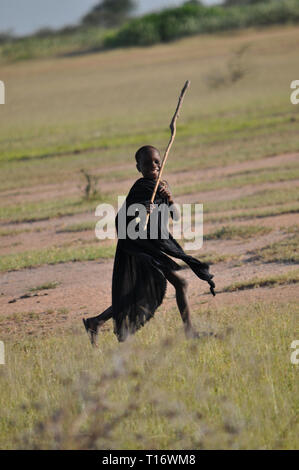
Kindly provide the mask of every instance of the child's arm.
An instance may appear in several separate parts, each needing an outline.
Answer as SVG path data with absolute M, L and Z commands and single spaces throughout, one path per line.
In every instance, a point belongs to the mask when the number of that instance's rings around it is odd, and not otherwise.
M 174 202 L 172 194 L 169 185 L 167 181 L 164 180 L 160 182 L 160 189 L 159 191 L 162 196 L 168 199 L 168 202 L 169 206 L 172 206 L 171 215 L 172 218 L 176 221 L 180 219 L 180 213 Z

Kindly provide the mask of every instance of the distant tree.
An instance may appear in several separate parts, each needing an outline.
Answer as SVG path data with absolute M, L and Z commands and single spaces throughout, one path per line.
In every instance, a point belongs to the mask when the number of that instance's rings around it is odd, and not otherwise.
M 225 0 L 224 5 L 225 6 L 234 6 L 247 5 L 251 5 L 261 3 L 267 3 L 273 0 Z
M 12 30 L 8 30 L 4 31 L 0 31 L 0 44 L 2 44 L 10 41 L 14 39 L 14 36 Z
M 202 4 L 201 0 L 186 0 L 184 3 L 184 5 L 198 5 L 202 6 Z
M 118 26 L 124 22 L 129 16 L 136 6 L 136 5 L 134 0 L 104 0 L 98 4 L 88 13 L 82 18 L 81 23 L 86 26 L 98 26 L 109 27 Z

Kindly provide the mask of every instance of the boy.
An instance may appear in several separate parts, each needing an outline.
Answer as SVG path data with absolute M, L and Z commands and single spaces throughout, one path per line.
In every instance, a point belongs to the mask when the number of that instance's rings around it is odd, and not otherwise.
M 101 314 L 95 317 L 83 319 L 86 330 L 90 337 L 91 343 L 95 345 L 99 327 L 108 319 L 113 318 L 114 326 L 114 331 L 119 341 L 124 341 L 128 335 L 134 333 L 150 319 L 163 300 L 166 290 L 167 279 L 175 287 L 177 304 L 180 312 L 187 338 L 200 337 L 192 325 L 189 306 L 186 293 L 187 289 L 187 282 L 177 271 L 182 268 L 166 254 L 181 259 L 186 262 L 199 278 L 205 280 L 209 283 L 211 292 L 215 296 L 213 277 L 209 272 L 209 266 L 186 254 L 169 232 L 167 238 L 150 238 L 150 217 L 147 229 L 147 238 L 119 238 L 115 255 L 112 284 L 112 305 Z M 135 182 L 126 199 L 124 207 L 125 209 L 134 204 L 141 204 L 146 207 L 147 212 L 151 214 L 155 206 L 150 204 L 152 194 L 161 166 L 161 158 L 159 152 L 155 147 L 148 145 L 140 148 L 135 155 L 137 169 L 144 176 Z M 154 204 L 165 204 L 169 206 L 173 206 L 173 198 L 167 182 L 163 181 L 160 185 L 155 198 Z M 126 228 L 137 216 L 125 217 Z M 123 207 L 116 216 L 116 225 L 118 225 L 119 216 Z M 178 214 L 174 208 L 173 218 L 177 218 Z

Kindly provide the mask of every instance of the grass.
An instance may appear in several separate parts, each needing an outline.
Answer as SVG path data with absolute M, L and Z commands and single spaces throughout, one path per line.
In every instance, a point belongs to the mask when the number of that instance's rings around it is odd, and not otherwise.
M 15 254 L 3 255 L 0 260 L 0 272 L 10 271 L 36 267 L 47 264 L 55 264 L 68 262 L 83 261 L 112 258 L 115 252 L 115 245 L 101 245 L 100 242 L 96 244 L 91 243 L 80 246 L 70 246 L 52 247 L 40 250 L 31 250 Z
M 56 281 L 49 281 L 49 282 L 33 287 L 29 289 L 27 289 L 31 292 L 35 292 L 39 291 L 44 290 L 54 289 L 60 285 L 60 282 Z
M 278 242 L 273 243 L 264 247 L 256 252 L 252 252 L 251 255 L 250 260 L 256 260 L 264 262 L 271 262 L 294 263 L 299 263 L 299 235 L 297 231 L 294 236 L 284 238 L 284 239 Z
M 184 139 L 192 138 L 201 135 L 201 142 L 204 144 L 216 144 L 221 142 L 244 139 L 251 133 L 258 135 L 267 132 L 274 133 L 285 126 L 289 128 L 296 125 L 296 117 L 294 122 L 294 115 L 293 110 L 285 110 L 278 115 L 274 114 L 268 115 L 264 112 L 257 114 L 252 112 L 247 116 L 240 120 L 227 116 L 225 120 L 210 115 L 205 121 L 193 118 L 189 119 L 188 124 L 182 124 L 180 128 L 180 136 Z M 116 150 L 122 148 L 134 145 L 136 147 L 141 146 L 144 141 L 150 141 L 157 140 L 161 142 L 166 141 L 168 134 L 167 129 L 152 128 L 144 132 L 108 135 L 104 137 L 73 143 L 39 149 L 33 148 L 26 151 L 23 150 L 11 152 L 5 152 L 5 149 L 1 154 L 1 161 L 5 161 L 39 159 L 44 159 L 54 157 L 58 155 L 69 155 L 91 151 L 98 151 L 110 149 Z
M 216 178 L 211 181 L 203 181 L 199 183 L 192 184 L 176 187 L 175 190 L 176 195 L 189 194 L 220 189 L 229 188 L 239 188 L 248 185 L 259 185 L 265 183 L 272 183 L 299 179 L 299 169 L 296 164 L 288 168 L 281 168 L 281 167 L 270 169 L 264 168 L 256 170 L 252 170 L 240 175 L 231 175 L 223 176 L 220 178 Z
M 222 167 L 240 162 L 253 162 L 251 170 L 174 187 L 173 194 L 226 189 L 228 199 L 204 202 L 205 221 L 225 223 L 223 230 L 214 230 L 210 236 L 221 239 L 262 235 L 265 229 L 257 225 L 240 227 L 230 222 L 297 213 L 299 208 L 297 186 L 298 168 L 287 161 L 276 166 L 254 170 L 254 161 L 285 152 L 299 152 L 298 107 L 291 105 L 289 84 L 297 74 L 298 27 L 240 31 L 233 35 L 201 36 L 147 49 L 116 50 L 104 53 L 1 65 L 1 77 L 8 91 L 6 106 L 1 106 L 0 211 L 2 222 L 26 222 L 93 211 L 98 201 L 115 202 L 117 192 L 126 195 L 131 184 L 138 176 L 133 157 L 138 146 L 149 143 L 164 149 L 169 137 L 168 125 L 181 86 L 188 77 L 191 81 L 178 124 L 177 135 L 166 170 L 172 173 Z M 200 331 L 214 330 L 218 337 L 186 342 L 178 312 L 160 307 L 155 318 L 127 343 L 118 345 L 111 329 L 100 334 L 100 350 L 93 351 L 68 302 L 62 302 L 58 308 L 48 304 L 43 312 L 25 311 L 1 315 L 1 331 L 4 336 L 7 362 L 0 370 L 0 448 L 101 449 L 285 449 L 298 448 L 298 386 L 296 366 L 290 363 L 290 345 L 295 338 L 295 316 L 297 305 L 284 297 L 281 302 L 249 302 L 220 306 L 216 299 L 210 306 L 202 305 L 192 312 L 195 325 Z M 93 229 L 92 221 L 80 223 L 75 217 L 56 231 L 64 231 L 64 244 L 1 256 L 0 272 L 23 269 L 22 280 L 27 278 L 26 268 L 65 262 L 112 259 L 116 247 L 111 243 L 71 240 L 73 232 Z M 245 59 L 246 72 L 240 81 L 213 90 L 205 79 L 215 69 L 224 70 L 235 49 L 250 43 Z M 251 254 L 253 260 L 298 263 L 298 233 L 291 227 L 284 240 Z M 101 198 L 88 202 L 82 196 L 82 167 L 106 186 Z M 246 287 L 298 282 L 298 270 L 248 281 Z M 215 252 L 195 254 L 210 264 L 239 259 L 238 255 Z M 1 227 L 0 235 L 7 237 L 35 230 L 34 225 L 21 227 Z M 252 184 L 252 194 L 242 194 L 242 188 Z M 34 289 L 50 288 L 51 283 L 41 282 Z M 241 188 L 239 197 L 234 200 L 233 188 Z M 88 311 L 88 301 L 79 302 Z M 49 229 L 43 224 L 43 236 Z M 118 189 L 108 188 L 109 181 Z M 246 288 L 240 282 L 236 288 Z
M 212 265 L 217 263 L 226 262 L 233 260 L 239 259 L 239 255 L 231 254 L 220 254 L 216 252 L 207 252 L 205 253 L 200 253 L 196 256 L 200 261 L 205 262 Z
M 15 62 L 25 60 L 30 60 L 38 58 L 45 58 L 53 56 L 61 56 L 69 54 L 83 53 L 88 50 L 99 49 L 102 44 L 104 36 L 107 35 L 107 31 L 97 27 L 94 28 L 76 29 L 75 28 L 58 32 L 46 32 L 32 36 L 14 39 L 6 42 L 0 46 L 0 60 L 2 63 L 9 62 Z
M 0 237 L 6 237 L 15 236 L 21 233 L 24 233 L 29 231 L 29 229 L 0 229 Z
M 265 208 L 266 206 L 279 205 L 292 202 L 292 203 L 299 200 L 299 195 L 297 187 L 290 187 L 287 191 L 284 189 L 271 189 L 259 190 L 251 195 L 241 197 L 235 200 L 234 199 L 221 201 L 215 201 L 204 203 L 203 206 L 204 213 L 219 212 L 230 210 L 244 209 L 261 208 Z
M 232 260 L 237 260 L 241 257 L 239 255 L 231 254 L 225 254 L 225 255 L 217 253 L 216 251 L 212 252 L 200 252 L 194 253 L 191 255 L 200 260 L 201 262 L 205 262 L 211 265 L 218 263 L 231 261 Z M 185 263 L 181 262 L 177 262 L 181 266 L 181 270 L 188 269 L 188 267 Z
M 280 206 L 265 208 L 257 208 L 253 211 L 238 211 L 234 214 L 230 213 L 230 214 L 215 215 L 211 214 L 204 219 L 208 222 L 226 222 L 236 220 L 248 220 L 258 218 L 263 218 L 288 214 L 295 214 L 299 212 L 299 203 L 295 204 L 288 204 Z
M 100 195 L 90 199 L 79 197 L 68 198 L 70 199 L 63 198 L 48 200 L 40 202 L 36 202 L 20 203 L 15 205 L 9 204 L 0 208 L 0 219 L 15 223 L 40 221 L 63 216 L 77 214 L 93 210 L 95 210 L 97 205 L 102 202 L 109 202 L 110 200 L 108 196 Z
M 290 284 L 297 283 L 299 282 L 299 269 L 291 271 L 284 274 L 264 277 L 261 278 L 255 277 L 249 280 L 245 281 L 236 282 L 224 288 L 223 292 L 233 292 L 241 290 L 257 288 L 264 287 L 271 287 Z
M 56 230 L 56 233 L 70 233 L 86 231 L 94 230 L 95 228 L 96 222 L 92 221 L 90 222 L 85 222 L 73 224 L 70 224 L 62 227 Z
M 3 66 L 1 79 L 7 84 L 14 101 L 7 103 L 1 131 L 1 190 L 50 183 L 73 182 L 82 167 L 93 171 L 113 166 L 117 177 L 121 177 L 120 164 L 132 176 L 134 168 L 129 165 L 137 148 L 147 141 L 164 148 L 169 137 L 168 124 L 180 85 L 188 75 L 192 82 L 189 94 L 184 103 L 183 118 L 178 124 L 178 133 L 167 171 L 224 165 L 230 162 L 259 158 L 281 152 L 298 150 L 297 127 L 298 111 L 286 98 L 286 77 L 296 76 L 296 54 L 294 46 L 298 41 L 296 28 L 270 29 L 260 34 L 252 31 L 240 32 L 233 37 L 208 37 L 194 38 L 158 47 L 154 50 L 113 51 L 108 53 L 61 59 L 13 64 Z M 207 94 L 205 76 L 214 66 L 223 67 L 235 48 L 245 43 L 251 43 L 249 57 L 253 76 L 247 75 L 232 88 L 226 87 Z M 159 87 L 152 87 L 148 66 L 156 68 L 160 75 Z M 119 90 L 117 78 L 121 73 L 124 77 L 123 88 Z M 142 95 L 142 110 L 139 104 Z M 269 80 L 275 74 L 276 80 Z M 168 78 L 177 76 L 175 81 Z
M 111 193 L 101 194 L 93 198 L 88 199 L 76 196 L 68 199 L 65 198 L 53 199 L 49 201 L 21 203 L 15 205 L 8 204 L 0 208 L 0 219 L 12 222 L 31 222 L 69 215 L 73 215 L 96 209 L 97 204 L 103 202 L 110 203 L 116 200 L 116 195 Z M 283 189 L 269 189 L 258 191 L 253 195 L 249 196 L 245 196 L 236 200 L 209 202 L 204 204 L 204 209 L 205 213 L 263 206 L 270 205 L 274 203 L 281 204 L 298 200 L 298 189 L 295 187 L 289 189 L 287 192 Z M 68 231 L 83 231 L 76 225 L 71 227 Z M 91 223 L 87 223 L 86 225 L 82 225 L 83 230 L 89 230 Z M 185 189 L 188 194 L 191 190 Z
M 261 226 L 254 225 L 254 226 L 250 225 L 244 226 L 236 226 L 230 225 L 228 226 L 224 226 L 204 236 L 204 240 L 219 240 L 242 239 L 247 239 L 254 236 L 259 236 L 267 234 L 273 230 L 269 227 Z
M 36 338 L 11 338 L 5 343 L 7 363 L 1 370 L 0 401 L 2 416 L 0 427 L 0 448 L 8 449 L 208 449 L 297 449 L 298 422 L 296 418 L 298 407 L 298 382 L 296 378 L 296 366 L 290 363 L 290 345 L 294 338 L 296 304 L 291 302 L 277 303 L 262 302 L 236 306 L 208 308 L 200 312 L 194 312 L 195 322 L 203 330 L 212 328 L 219 337 L 187 342 L 183 337 L 179 314 L 172 312 L 158 315 L 129 342 L 119 345 L 111 331 L 100 334 L 100 351 L 92 349 L 83 330 Z

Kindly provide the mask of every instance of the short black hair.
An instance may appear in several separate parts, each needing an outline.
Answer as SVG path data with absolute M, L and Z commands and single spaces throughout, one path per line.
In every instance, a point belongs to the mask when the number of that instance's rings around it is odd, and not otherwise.
M 153 146 L 149 145 L 147 145 L 138 149 L 135 155 L 136 162 L 139 163 L 140 163 L 140 161 L 144 155 L 148 155 L 155 151 L 156 152 L 159 154 L 160 154 L 159 150 Z

